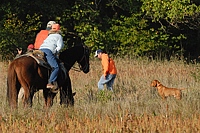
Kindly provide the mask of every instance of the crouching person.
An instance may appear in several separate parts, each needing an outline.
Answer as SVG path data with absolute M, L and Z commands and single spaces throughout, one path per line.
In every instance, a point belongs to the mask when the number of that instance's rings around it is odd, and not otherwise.
M 116 78 L 117 70 L 115 66 L 115 63 L 113 59 L 108 56 L 108 54 L 107 54 L 100 49 L 95 52 L 95 57 L 99 58 L 101 61 L 102 66 L 103 70 L 103 74 L 100 78 L 99 82 L 98 83 L 98 88 L 99 90 L 103 90 L 104 86 L 105 83 L 106 85 L 108 90 L 113 91 L 113 86 L 115 78 Z

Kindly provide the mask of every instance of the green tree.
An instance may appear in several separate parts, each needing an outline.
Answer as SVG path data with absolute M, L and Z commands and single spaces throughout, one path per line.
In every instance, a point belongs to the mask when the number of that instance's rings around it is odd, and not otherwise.
M 12 14 L 7 14 L 7 15 L 3 24 L 2 24 L 4 28 L 0 31 L 1 36 L 0 41 L 0 51 L 3 56 L 4 59 L 9 58 L 11 57 L 9 56 L 13 56 L 15 50 L 16 52 L 16 48 L 23 48 L 25 51 L 28 45 L 29 44 L 34 42 L 35 34 L 32 33 L 37 30 L 39 23 L 36 25 L 35 26 L 35 21 L 39 20 L 40 18 L 41 17 L 36 14 L 33 16 L 31 16 L 27 14 L 26 19 L 27 23 L 26 23 L 18 18 L 17 14 L 14 14 L 10 13 Z
M 27 43 L 33 42 L 38 31 L 46 28 L 46 23 L 50 20 L 54 20 L 61 24 L 61 28 L 63 32 L 63 36 L 67 47 L 73 45 L 74 37 L 67 33 L 73 33 L 79 35 L 86 45 L 90 46 L 92 51 L 94 51 L 98 48 L 103 49 L 110 53 L 114 53 L 116 55 L 125 55 L 127 54 L 140 56 L 149 55 L 157 55 L 161 54 L 163 56 L 167 54 L 171 56 L 173 52 L 180 54 L 184 54 L 188 55 L 191 51 L 198 54 L 200 50 L 199 41 L 199 2 L 195 0 L 192 1 L 188 0 L 121 0 L 110 1 L 105 0 L 95 1 L 89 0 L 67 1 L 63 0 L 53 1 L 45 1 L 37 0 L 33 1 L 15 0 L 8 1 L 1 1 L 0 10 L 1 17 L 0 22 L 0 28 L 2 29 L 0 32 L 0 51 L 4 58 L 15 50 L 15 47 L 22 47 L 26 49 Z
M 151 20 L 151 22 L 158 25 L 159 33 L 160 31 L 164 33 L 169 36 L 169 41 L 168 39 L 166 43 L 171 47 L 175 47 L 179 49 L 175 51 L 181 50 L 183 52 L 186 50 L 188 50 L 195 51 L 190 49 L 194 47 L 200 51 L 200 49 L 198 45 L 200 40 L 195 38 L 199 38 L 198 34 L 191 36 L 192 33 L 198 33 L 200 24 L 199 25 L 200 13 L 200 6 L 198 6 L 194 3 L 193 3 L 189 0 L 142 0 L 143 3 L 141 8 L 143 13 L 144 13 L 146 19 Z

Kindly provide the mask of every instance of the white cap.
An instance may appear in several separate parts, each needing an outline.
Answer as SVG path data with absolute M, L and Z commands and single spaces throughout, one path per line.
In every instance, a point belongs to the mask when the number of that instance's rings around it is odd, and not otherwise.
M 51 28 L 53 24 L 57 24 L 56 23 L 55 21 L 50 21 L 47 23 L 47 27 L 50 28 Z
M 97 57 L 99 53 L 100 53 L 104 52 L 100 49 L 96 50 L 94 57 Z

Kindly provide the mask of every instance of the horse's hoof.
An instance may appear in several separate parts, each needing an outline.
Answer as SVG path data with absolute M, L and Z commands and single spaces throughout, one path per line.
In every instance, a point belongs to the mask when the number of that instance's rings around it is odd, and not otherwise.
M 53 93 L 58 93 L 59 89 L 58 88 L 54 89 L 53 88 L 49 90 Z
M 54 85 L 50 83 L 48 83 L 46 87 L 46 88 L 51 89 L 56 89 L 57 87 L 57 85 Z

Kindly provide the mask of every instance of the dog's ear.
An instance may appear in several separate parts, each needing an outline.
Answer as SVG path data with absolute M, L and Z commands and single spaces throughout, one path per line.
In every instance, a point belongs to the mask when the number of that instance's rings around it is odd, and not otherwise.
M 157 87 L 162 84 L 157 80 L 152 81 L 154 82 L 154 86 Z
M 161 84 L 157 79 L 157 87 L 161 85 Z
M 154 79 L 151 83 L 152 88 L 153 87 L 156 87 L 157 83 L 156 79 L 155 81 Z

